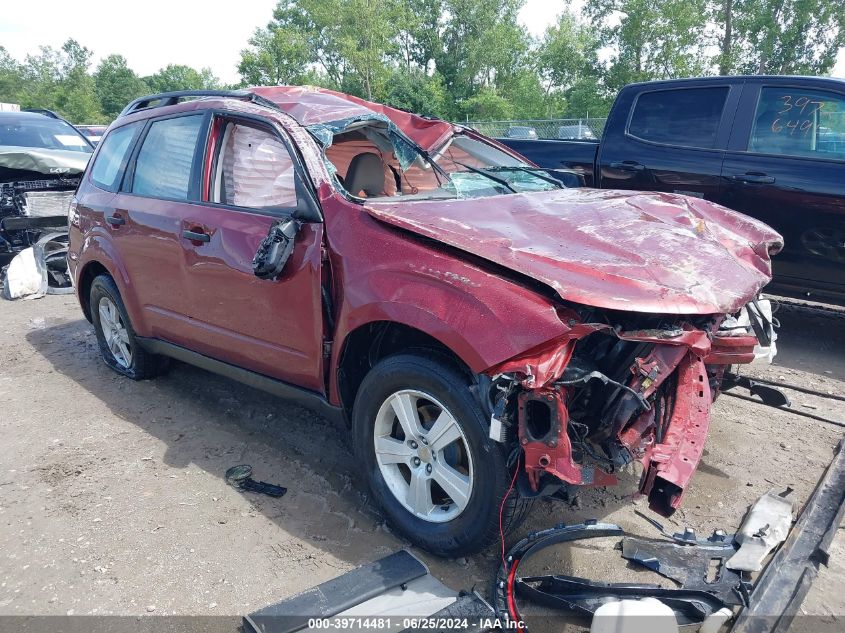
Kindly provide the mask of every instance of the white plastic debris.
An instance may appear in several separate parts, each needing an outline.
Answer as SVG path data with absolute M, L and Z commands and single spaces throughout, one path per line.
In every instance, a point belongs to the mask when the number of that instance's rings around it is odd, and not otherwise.
M 727 607 L 723 607 L 723 608 L 709 615 L 704 621 L 698 633 L 718 633 L 726 622 L 734 615 L 731 609 Z
M 740 544 L 740 549 L 725 563 L 729 569 L 753 572 L 761 570 L 763 561 L 772 550 L 786 539 L 792 526 L 793 514 L 792 502 L 782 497 L 773 490 L 761 496 L 751 508 L 735 538 L 736 542 Z
M 19 252 L 10 263 L 3 278 L 2 298 L 9 300 L 41 298 L 46 294 L 67 294 L 73 292 L 72 282 L 69 277 L 66 267 L 55 267 L 55 260 L 59 258 L 64 260 L 66 256 L 68 236 L 66 232 L 54 232 L 42 236 L 34 245 Z
M 595 612 L 591 624 L 590 633 L 678 633 L 679 629 L 673 610 L 662 602 L 654 598 L 647 597 L 642 599 L 628 599 L 611 601 L 600 606 Z
M 43 296 L 42 289 L 42 273 L 35 259 L 34 248 L 30 247 L 23 250 L 13 258 L 9 265 L 4 278 L 3 297 L 10 300 L 24 298 L 36 298 Z

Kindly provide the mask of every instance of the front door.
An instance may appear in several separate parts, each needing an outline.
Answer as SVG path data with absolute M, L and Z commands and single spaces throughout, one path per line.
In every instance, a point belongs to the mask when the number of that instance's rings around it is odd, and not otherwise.
M 772 291 L 796 295 L 845 298 L 845 94 L 787 86 L 763 85 L 746 86 L 742 104 L 755 115 L 743 126 L 738 126 L 723 165 L 723 205 L 764 221 L 784 236 L 784 250 L 773 259 L 774 279 Z
M 323 228 L 322 223 L 304 223 L 296 236 L 293 251 L 278 279 L 259 279 L 253 272 L 253 257 L 274 223 L 290 216 L 297 205 L 296 169 L 290 153 L 290 141 L 273 128 L 253 121 L 221 116 L 212 123 L 209 147 L 206 153 L 207 177 L 203 201 L 181 216 L 181 240 L 186 297 L 194 336 L 191 348 L 209 356 L 316 391 L 324 390 L 322 356 L 323 327 L 321 289 L 321 255 Z

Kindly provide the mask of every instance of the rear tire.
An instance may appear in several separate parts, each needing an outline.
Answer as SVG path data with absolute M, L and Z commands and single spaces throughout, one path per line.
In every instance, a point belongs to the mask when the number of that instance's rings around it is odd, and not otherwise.
M 357 394 L 352 415 L 355 453 L 373 496 L 383 510 L 390 524 L 419 547 L 438 555 L 453 557 L 478 552 L 499 538 L 500 509 L 511 480 L 502 446 L 489 439 L 487 420 L 466 376 L 445 363 L 418 355 L 406 354 L 386 358 L 377 364 L 365 377 Z M 513 491 L 504 505 L 502 520 L 505 533 L 510 529 L 511 519 L 522 514 L 522 503 Z
M 118 373 L 134 380 L 143 380 L 158 376 L 166 370 L 168 363 L 167 358 L 147 352 L 140 344 L 130 321 L 120 294 L 113 279 L 107 275 L 99 275 L 92 281 L 89 298 L 89 307 L 102 358 L 107 365 Z

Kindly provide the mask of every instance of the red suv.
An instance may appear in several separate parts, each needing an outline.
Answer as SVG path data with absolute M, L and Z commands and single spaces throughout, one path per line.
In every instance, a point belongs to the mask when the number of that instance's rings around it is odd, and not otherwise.
M 83 313 L 93 323 L 105 363 L 130 379 L 152 378 L 175 358 L 273 392 L 347 421 L 366 481 L 388 519 L 414 542 L 435 553 L 456 556 L 481 549 L 514 523 L 534 496 L 558 494 L 565 485 L 609 485 L 630 462 L 642 464 L 641 490 L 659 512 L 675 510 L 702 454 L 711 408 L 727 364 L 751 362 L 771 328 L 755 298 L 770 278 L 770 257 L 782 247 L 780 236 L 760 222 L 700 199 L 669 194 L 571 189 L 509 149 L 466 128 L 317 88 L 267 87 L 247 91 L 171 93 L 138 99 L 110 126 L 87 168 L 70 213 L 70 264 Z

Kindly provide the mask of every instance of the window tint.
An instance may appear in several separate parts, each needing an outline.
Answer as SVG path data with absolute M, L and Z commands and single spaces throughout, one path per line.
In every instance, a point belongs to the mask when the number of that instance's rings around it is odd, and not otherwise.
M 728 87 L 667 90 L 643 93 L 638 97 L 629 127 L 629 134 L 645 140 L 672 145 L 703 148 L 714 148 L 718 127 L 728 92 Z
M 253 208 L 294 207 L 297 203 L 294 175 L 294 164 L 286 146 L 276 135 L 267 131 L 244 125 L 229 123 L 224 132 L 213 194 L 212 201 L 236 206 Z
M 137 158 L 133 179 L 132 189 L 133 193 L 147 196 L 183 200 L 188 198 L 191 170 L 199 132 L 203 122 L 203 115 L 191 115 L 152 122 Z
M 133 138 L 142 125 L 142 122 L 135 122 L 111 131 L 103 142 L 100 148 L 92 168 L 91 177 L 95 184 L 101 188 L 110 191 L 117 191 L 126 165 Z
M 762 88 L 748 150 L 753 152 L 845 160 L 845 97 L 829 92 L 786 88 Z

